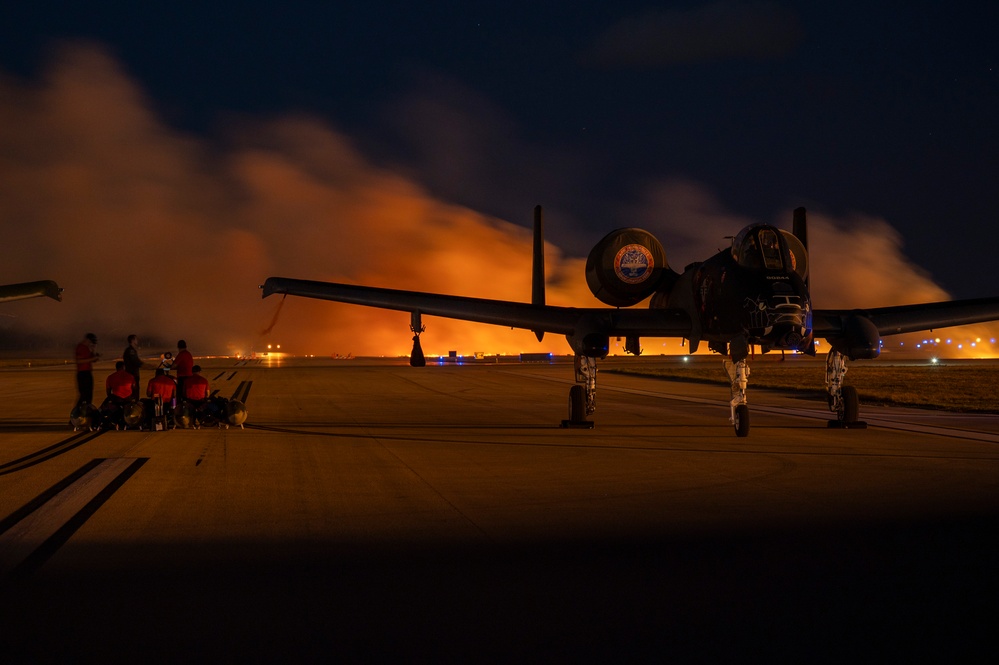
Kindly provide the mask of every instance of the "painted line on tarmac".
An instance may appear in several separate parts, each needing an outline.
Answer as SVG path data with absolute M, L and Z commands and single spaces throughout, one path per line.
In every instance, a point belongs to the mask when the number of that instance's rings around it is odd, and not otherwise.
M 239 401 L 245 405 L 253 382 L 251 381 L 241 381 L 232 395 L 231 399 L 235 401 Z
M 111 458 L 92 460 L 47 490 L 0 522 L 0 581 L 20 578 L 30 574 L 51 557 L 149 458 Z
M 103 430 L 91 431 L 87 430 L 74 433 L 69 437 L 53 445 L 20 458 L 0 465 L 0 476 L 12 473 L 34 466 L 72 450 L 90 441 L 103 434 Z

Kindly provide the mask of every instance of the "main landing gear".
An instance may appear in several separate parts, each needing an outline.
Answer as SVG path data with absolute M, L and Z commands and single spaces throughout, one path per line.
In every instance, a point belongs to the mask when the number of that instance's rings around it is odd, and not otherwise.
M 426 329 L 422 322 L 421 312 L 417 310 L 411 313 L 411 323 L 410 328 L 414 335 L 412 339 L 413 343 L 413 347 L 410 358 L 410 365 L 414 367 L 424 367 L 426 364 L 425 356 L 420 343 L 420 336 Z
M 742 437 L 748 436 L 750 425 L 746 393 L 750 371 L 747 360 L 744 358 L 736 362 L 725 360 L 724 366 L 731 382 L 731 388 L 732 398 L 730 402 L 730 421 L 733 425 L 737 436 Z
M 855 386 L 843 386 L 843 379 L 847 371 L 847 359 L 843 354 L 836 351 L 831 351 L 827 354 L 826 363 L 826 388 L 828 395 L 829 409 L 837 414 L 837 420 L 828 420 L 828 426 L 832 428 L 850 428 L 863 429 L 867 427 L 867 423 L 859 420 L 859 399 Z
M 595 411 L 596 372 L 596 358 L 576 354 L 574 358 L 574 365 L 576 384 L 570 388 L 568 404 L 569 417 L 561 422 L 561 428 L 574 428 L 593 429 L 594 423 L 586 418 Z

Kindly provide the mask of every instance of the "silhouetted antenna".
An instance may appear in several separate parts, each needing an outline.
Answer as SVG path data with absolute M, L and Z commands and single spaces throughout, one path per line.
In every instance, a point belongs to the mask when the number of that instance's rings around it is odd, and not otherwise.
M 793 212 L 793 221 L 792 232 L 801 242 L 804 246 L 807 253 L 808 250 L 807 226 L 806 217 L 806 208 L 802 207 L 798 207 Z
M 546 305 L 545 282 L 544 247 L 543 218 L 542 205 L 537 205 L 534 210 L 533 241 L 532 295 L 532 304 L 542 306 Z M 543 339 L 544 331 L 540 330 L 533 330 L 539 342 Z

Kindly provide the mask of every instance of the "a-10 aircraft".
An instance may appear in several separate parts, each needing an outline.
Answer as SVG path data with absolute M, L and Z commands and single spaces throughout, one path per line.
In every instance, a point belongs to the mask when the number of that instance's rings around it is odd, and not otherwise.
M 0 285 L 0 302 L 4 302 L 44 296 L 60 301 L 62 300 L 62 290 L 55 281 L 49 280 L 42 280 L 30 282 L 4 285 Z
M 747 361 L 752 346 L 815 355 L 815 339 L 827 340 L 826 385 L 830 410 L 837 415 L 830 426 L 861 427 L 856 388 L 842 384 L 849 360 L 872 359 L 879 356 L 882 336 L 999 320 L 999 297 L 853 310 L 813 309 L 809 292 L 806 214 L 804 207 L 794 210 L 792 233 L 763 223 L 747 226 L 733 238 L 731 247 L 678 273 L 669 268 L 662 245 L 649 232 L 633 228 L 617 229 L 606 236 L 591 250 L 586 263 L 586 280 L 593 294 L 610 308 L 580 308 L 545 305 L 542 216 L 540 205 L 535 210 L 532 302 L 513 302 L 276 277 L 269 277 L 261 287 L 263 296 L 286 294 L 410 312 L 414 346 L 410 363 L 416 366 L 426 364 L 419 341 L 423 314 L 533 330 L 540 340 L 545 332 L 565 335 L 575 356 L 576 383 L 569 391 L 569 418 L 562 423 L 567 427 L 592 427 L 586 417 L 595 410 L 596 361 L 608 355 L 610 337 L 625 337 L 625 350 L 638 355 L 641 337 L 680 337 L 688 340 L 691 354 L 705 341 L 710 350 L 730 357 L 724 362 L 732 383 L 731 421 L 739 437 L 749 433 L 749 412 L 746 399 L 749 372 Z M 648 309 L 625 309 L 651 297 Z

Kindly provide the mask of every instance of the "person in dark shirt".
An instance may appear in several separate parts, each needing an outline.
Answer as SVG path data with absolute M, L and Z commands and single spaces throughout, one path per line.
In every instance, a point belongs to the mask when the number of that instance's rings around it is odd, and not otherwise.
M 122 359 L 125 365 L 125 370 L 135 378 L 134 390 L 132 398 L 138 400 L 139 398 L 140 374 L 140 370 L 144 364 L 138 353 L 139 340 L 136 334 L 132 334 L 127 337 L 128 346 L 124 350 Z

